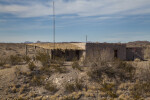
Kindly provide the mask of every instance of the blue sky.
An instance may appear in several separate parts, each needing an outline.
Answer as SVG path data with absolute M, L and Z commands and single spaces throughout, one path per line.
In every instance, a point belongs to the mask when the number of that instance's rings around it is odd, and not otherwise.
M 69 42 L 74 41 L 81 42 L 85 42 L 86 34 L 88 37 L 88 41 L 97 42 L 124 42 L 140 40 L 146 40 L 150 41 L 150 0 L 55 0 L 56 20 L 56 42 Z M 34 42 L 40 40 L 40 41 L 53 42 L 53 24 L 52 16 L 53 12 L 52 5 L 52 0 L 0 0 L 0 42 L 17 42 L 32 41 Z

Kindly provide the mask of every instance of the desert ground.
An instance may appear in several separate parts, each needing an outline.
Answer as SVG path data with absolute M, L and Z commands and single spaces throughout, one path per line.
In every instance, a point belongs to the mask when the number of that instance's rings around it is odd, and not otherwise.
M 35 55 L 32 51 L 25 57 L 26 52 L 25 49 L 25 44 L 21 44 L 1 43 L 0 46 L 0 100 L 150 100 L 150 60 L 144 61 L 137 60 L 133 61 L 121 61 L 117 59 L 111 62 L 102 61 L 96 57 L 93 59 L 87 59 L 81 63 L 76 60 L 71 62 L 67 62 L 63 59 L 58 58 L 52 61 L 49 56 L 44 52 L 39 52 Z

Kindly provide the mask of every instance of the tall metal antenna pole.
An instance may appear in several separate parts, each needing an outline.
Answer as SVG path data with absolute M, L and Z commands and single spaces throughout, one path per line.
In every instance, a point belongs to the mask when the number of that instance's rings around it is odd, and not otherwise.
M 86 36 L 86 44 L 87 42 L 87 34 Z
M 53 36 L 54 48 L 54 56 L 55 56 L 55 4 L 53 0 Z M 54 57 L 54 58 L 55 58 L 55 57 Z

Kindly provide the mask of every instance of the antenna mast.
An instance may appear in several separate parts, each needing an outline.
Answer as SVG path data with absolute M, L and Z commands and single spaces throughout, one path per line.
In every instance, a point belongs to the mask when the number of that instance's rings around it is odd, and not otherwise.
M 53 54 L 54 52 L 53 56 L 54 54 L 53 59 L 55 59 L 55 5 L 53 0 L 53 37 L 54 47 L 54 51 Z
M 54 51 L 55 49 L 55 4 L 53 0 L 53 37 L 54 47 Z
M 86 36 L 86 44 L 87 42 L 87 34 Z

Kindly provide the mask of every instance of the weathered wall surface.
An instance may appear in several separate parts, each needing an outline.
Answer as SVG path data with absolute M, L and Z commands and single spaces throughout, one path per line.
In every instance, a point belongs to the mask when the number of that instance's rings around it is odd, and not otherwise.
M 86 46 L 86 55 L 87 59 L 89 56 L 90 58 L 93 57 L 104 56 L 104 58 L 106 54 L 107 56 L 109 57 L 105 59 L 112 59 L 110 58 L 114 59 L 115 57 L 114 58 L 115 52 L 116 49 L 117 51 L 117 58 L 121 59 L 122 60 L 126 60 L 126 45 L 124 44 L 117 44 L 113 43 L 115 44 L 111 43 L 87 43 Z
M 126 49 L 127 54 L 126 52 L 127 61 L 128 60 L 135 60 L 137 58 L 143 60 L 144 60 L 144 57 L 143 48 L 137 47 L 129 47 L 127 48 Z

